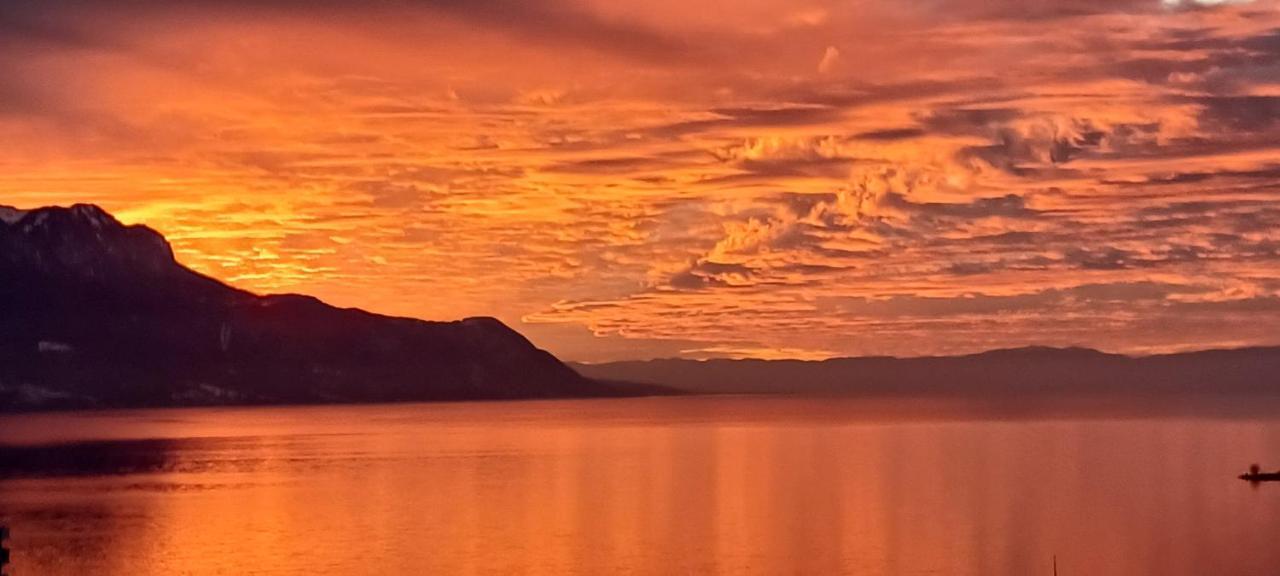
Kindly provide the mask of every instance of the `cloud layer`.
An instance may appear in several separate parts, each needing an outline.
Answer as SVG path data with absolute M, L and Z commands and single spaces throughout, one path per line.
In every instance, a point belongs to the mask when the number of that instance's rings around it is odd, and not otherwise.
M 1276 2 L 1046 1 L 814 2 L 746 1 L 729 15 L 702 3 L 565 0 L 239 2 L 51 0 L 0 5 L 0 202 L 25 206 L 88 200 L 164 231 L 190 266 L 248 289 L 309 292 L 339 304 L 428 318 L 497 314 L 565 358 L 587 360 L 676 355 L 800 356 L 948 353 L 1027 344 L 1085 345 L 1130 352 L 1278 343 L 1271 328 L 1280 324 L 1280 7 Z

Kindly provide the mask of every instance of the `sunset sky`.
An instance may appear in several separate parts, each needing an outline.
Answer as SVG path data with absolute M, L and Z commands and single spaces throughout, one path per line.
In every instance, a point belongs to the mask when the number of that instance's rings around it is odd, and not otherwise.
M 337 305 L 429 319 L 495 315 L 564 359 L 586 361 L 673 356 L 822 357 L 871 354 L 924 355 L 1026 345 L 1082 345 L 1133 353 L 1280 343 L 1280 2 L 1121 0 L 736 0 L 443 0 L 343 2 L 336 0 L 46 0 L 0 2 L 0 203 L 22 207 L 89 202 L 166 234 L 184 264 L 244 289 L 312 294 Z

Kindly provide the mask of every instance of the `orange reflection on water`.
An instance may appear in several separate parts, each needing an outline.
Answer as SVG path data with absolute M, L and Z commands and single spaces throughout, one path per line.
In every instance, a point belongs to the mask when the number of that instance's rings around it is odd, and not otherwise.
M 395 574 L 1048 574 L 1055 554 L 1063 574 L 1161 574 L 1264 573 L 1280 559 L 1270 540 L 1280 526 L 1274 515 L 1280 492 L 1236 481 L 1236 469 L 1260 455 L 1280 453 L 1280 425 L 1270 420 L 1115 419 L 975 420 L 962 417 L 880 416 L 863 401 L 724 398 L 175 411 L 5 417 L 6 438 L 32 443 L 48 430 L 76 431 L 82 439 L 115 437 L 95 446 L 97 463 L 54 473 L 24 448 L 8 447 L 0 489 L 0 511 L 13 528 L 14 573 L 41 575 Z M 119 439 L 142 434 L 163 440 L 134 445 Z M 42 447 L 46 465 L 59 448 Z M 162 458 L 124 457 L 133 450 Z

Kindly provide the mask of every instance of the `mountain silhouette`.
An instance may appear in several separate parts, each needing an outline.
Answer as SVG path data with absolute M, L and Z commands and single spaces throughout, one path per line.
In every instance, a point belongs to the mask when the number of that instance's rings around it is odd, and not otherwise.
M 149 227 L 124 225 L 96 205 L 79 205 L 28 210 L 0 207 L 0 410 L 47 408 L 112 407 L 269 403 L 364 402 L 615 396 L 659 392 L 657 388 L 598 382 L 580 375 L 496 319 L 480 317 L 453 322 L 431 322 L 334 307 L 301 294 L 262 296 L 236 289 L 179 265 L 167 240 Z
M 883 396 L 977 397 L 1003 399 L 1024 397 L 1145 395 L 1157 397 L 1218 396 L 1280 396 L 1280 347 L 1241 348 L 1146 356 L 1125 356 L 1084 348 L 1025 347 L 958 356 L 918 357 L 862 357 L 829 359 L 825 361 L 725 359 L 704 360 L 666 359 L 575 365 L 576 370 L 590 377 L 658 384 L 697 393 L 778 394 L 821 394 Z

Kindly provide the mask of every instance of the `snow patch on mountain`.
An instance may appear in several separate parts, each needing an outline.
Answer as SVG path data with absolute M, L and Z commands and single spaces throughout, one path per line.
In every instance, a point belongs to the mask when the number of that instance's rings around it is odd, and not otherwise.
M 0 205 L 0 221 L 11 225 L 15 223 L 27 214 L 28 211 L 15 208 L 10 206 Z

